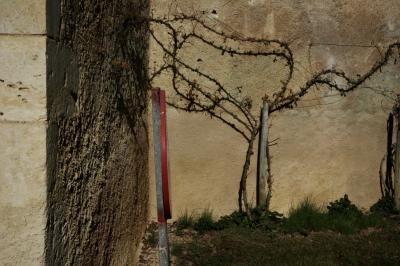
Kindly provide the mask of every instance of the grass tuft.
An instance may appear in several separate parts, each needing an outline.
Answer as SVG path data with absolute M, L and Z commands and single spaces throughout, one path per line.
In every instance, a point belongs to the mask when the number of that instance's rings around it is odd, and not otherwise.
M 205 233 L 203 232 L 209 231 L 215 229 L 215 222 L 213 218 L 212 211 L 208 209 L 204 209 L 197 219 L 194 224 L 194 229 L 200 233 Z
M 305 234 L 311 231 L 318 231 L 323 229 L 326 225 L 327 220 L 323 212 L 322 208 L 318 206 L 314 203 L 308 197 L 295 207 L 290 209 L 288 216 L 283 222 L 282 228 L 284 232 L 291 233 L 297 232 Z
M 187 209 L 180 217 L 179 216 L 176 222 L 176 228 L 178 232 L 180 232 L 185 229 L 192 228 L 194 225 L 195 221 L 193 215 L 188 213 Z
M 283 222 L 282 227 L 283 231 L 289 233 L 300 232 L 298 233 L 307 234 L 312 231 L 324 231 L 329 230 L 339 232 L 345 234 L 352 234 L 364 229 L 371 227 L 385 227 L 385 220 L 378 214 L 363 214 L 354 204 L 353 205 L 346 194 L 344 197 L 329 204 L 326 211 L 322 208 L 318 206 L 309 199 L 306 199 L 296 207 L 291 209 L 289 212 L 288 218 Z
M 399 210 L 396 210 L 394 199 L 394 198 L 389 196 L 385 196 L 380 199 L 374 204 L 371 206 L 370 211 L 373 213 L 377 213 L 386 216 L 400 213 Z

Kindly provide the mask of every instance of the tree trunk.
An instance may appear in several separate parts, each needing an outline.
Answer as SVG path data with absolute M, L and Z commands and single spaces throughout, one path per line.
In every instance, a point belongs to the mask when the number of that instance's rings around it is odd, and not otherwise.
M 266 211 L 268 211 L 270 210 L 270 206 L 272 195 L 272 188 L 273 180 L 271 168 L 271 157 L 270 150 L 268 145 L 267 143 L 266 149 L 267 167 L 267 193 L 265 207 Z
M 255 138 L 257 134 L 256 133 L 251 136 L 251 137 L 248 144 L 245 161 L 243 168 L 241 177 L 240 182 L 238 196 L 239 211 L 242 212 L 243 210 L 242 202 L 244 205 L 245 211 L 248 217 L 251 219 L 251 215 L 247 197 L 247 178 L 250 165 L 251 161 L 251 157 L 253 154 L 253 146 Z
M 47 155 L 48 183 L 46 241 L 46 265 L 134 265 L 137 247 L 144 229 L 147 216 L 148 192 L 148 148 L 146 115 L 147 95 L 147 53 L 148 41 L 146 27 L 141 21 L 133 19 L 137 14 L 148 15 L 148 0 L 61 0 L 48 2 L 48 89 L 47 94 L 48 108 Z

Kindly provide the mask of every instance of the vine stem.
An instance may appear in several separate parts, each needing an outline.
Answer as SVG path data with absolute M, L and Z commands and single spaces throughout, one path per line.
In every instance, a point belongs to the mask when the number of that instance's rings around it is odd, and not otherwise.
M 269 211 L 271 198 L 272 198 L 272 186 L 273 182 L 271 168 L 271 157 L 269 147 L 269 145 L 266 145 L 266 149 L 267 167 L 267 193 L 265 205 L 265 210 L 268 211 Z
M 246 213 L 249 219 L 251 219 L 251 214 L 247 196 L 247 179 L 250 166 L 251 162 L 251 156 L 255 153 L 253 152 L 254 142 L 258 133 L 258 130 L 254 130 L 251 135 L 250 140 L 249 138 L 248 145 L 245 160 L 240 181 L 238 196 L 239 211 L 243 212 L 243 204 Z

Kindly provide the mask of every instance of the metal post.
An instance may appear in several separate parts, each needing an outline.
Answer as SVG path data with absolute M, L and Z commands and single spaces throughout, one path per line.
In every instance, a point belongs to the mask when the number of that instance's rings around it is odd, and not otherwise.
M 395 205 L 397 209 L 400 209 L 400 113 L 398 109 L 396 116 L 397 116 L 397 141 L 396 145 L 395 162 L 395 171 L 394 190 L 394 197 Z
M 385 188 L 383 191 L 384 195 L 382 196 L 389 196 L 387 195 L 394 196 L 389 194 L 393 191 L 392 178 L 392 169 L 393 165 L 392 150 L 393 129 L 393 115 L 394 114 L 390 113 L 387 122 L 387 148 L 386 167 L 386 171 Z
M 159 250 L 160 258 L 159 256 L 161 266 L 169 266 L 169 253 L 168 240 L 167 225 L 164 212 L 163 194 L 162 173 L 161 141 L 160 110 L 160 90 L 158 89 L 152 91 L 152 103 L 153 109 L 152 113 L 153 123 L 153 135 L 154 153 L 155 169 L 156 183 L 157 205 L 158 221 L 159 225 L 158 229 L 159 233 Z
M 159 222 L 158 226 L 159 238 L 159 258 L 160 266 L 168 266 L 170 265 L 169 260 L 169 251 L 168 238 L 167 223 L 165 222 Z
M 167 131 L 166 102 L 166 98 L 165 91 L 160 90 L 159 95 L 160 117 L 160 134 L 161 156 L 161 164 L 162 186 L 163 208 L 164 213 L 164 217 L 166 220 L 171 218 L 171 213 L 169 195 L 169 179 L 168 162 L 167 149 L 168 151 L 167 144 Z
M 261 114 L 260 125 L 261 127 L 259 139 L 258 157 L 257 180 L 257 206 L 262 206 L 266 205 L 266 189 L 267 167 L 267 156 L 268 134 L 268 115 L 269 110 L 268 103 L 264 101 L 263 106 L 261 110 Z

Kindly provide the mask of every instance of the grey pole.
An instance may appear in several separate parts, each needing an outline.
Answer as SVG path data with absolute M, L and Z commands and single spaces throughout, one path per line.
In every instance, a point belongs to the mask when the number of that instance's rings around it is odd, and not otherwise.
M 397 126 L 396 133 L 397 133 L 396 137 L 397 139 L 395 157 L 395 170 L 394 189 L 394 197 L 395 205 L 397 209 L 400 209 L 400 112 L 398 109 L 396 114 L 397 118 Z
M 382 196 L 386 196 L 387 192 L 391 192 L 393 188 L 392 177 L 393 160 L 392 156 L 393 126 L 393 115 L 394 114 L 390 113 L 387 122 L 387 147 L 386 168 L 386 173 L 385 186 L 386 186 L 382 191 Z M 381 183 L 381 187 L 382 189 L 382 185 Z
M 168 239 L 167 224 L 164 215 L 162 183 L 161 149 L 161 145 L 160 141 L 161 139 L 160 122 L 160 95 L 159 90 L 152 90 L 152 102 L 153 110 L 152 108 L 153 132 L 154 158 L 155 164 L 156 187 L 157 201 L 158 225 L 159 239 L 159 258 L 160 266 L 169 266 L 169 252 Z
M 269 110 L 268 103 L 264 100 L 263 105 L 261 112 L 261 117 L 260 124 L 261 128 L 259 141 L 258 160 L 257 193 L 257 206 L 262 206 L 266 204 L 266 193 L 267 163 L 267 156 L 268 134 L 268 115 Z

